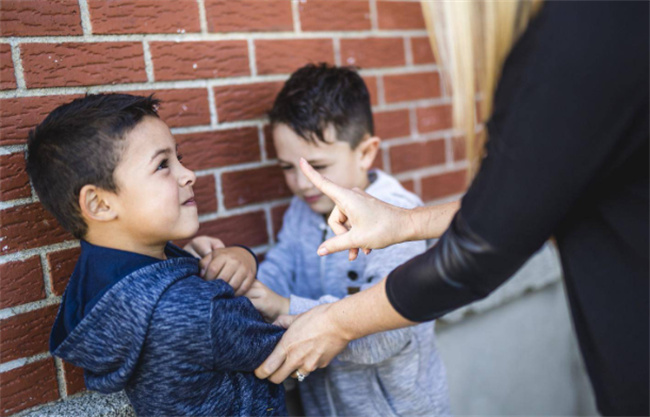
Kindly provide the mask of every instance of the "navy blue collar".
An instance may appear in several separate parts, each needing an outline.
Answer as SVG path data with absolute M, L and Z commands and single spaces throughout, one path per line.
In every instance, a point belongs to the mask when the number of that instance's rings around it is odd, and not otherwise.
M 72 275 L 68 284 L 64 298 L 61 312 L 66 331 L 68 335 L 76 326 L 90 311 L 101 297 L 116 283 L 133 272 L 147 266 L 162 261 L 156 258 L 131 252 L 94 245 L 81 239 L 81 252 Z M 168 243 L 165 248 L 166 258 L 191 257 L 191 255 L 173 244 Z

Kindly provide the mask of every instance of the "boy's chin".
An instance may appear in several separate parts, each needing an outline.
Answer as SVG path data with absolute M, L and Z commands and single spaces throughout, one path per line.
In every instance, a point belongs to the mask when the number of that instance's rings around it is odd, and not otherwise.
M 309 205 L 310 209 L 316 213 L 324 215 L 328 215 L 331 213 L 335 206 L 333 202 L 331 201 L 320 201 L 316 203 Z

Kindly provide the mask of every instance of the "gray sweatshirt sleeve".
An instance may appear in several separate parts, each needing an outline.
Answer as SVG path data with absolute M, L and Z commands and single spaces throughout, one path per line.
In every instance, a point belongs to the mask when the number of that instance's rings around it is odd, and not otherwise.
M 292 224 L 296 221 L 295 216 L 295 210 L 292 210 L 293 205 L 287 211 L 284 216 L 283 225 L 278 235 L 278 242 L 267 253 L 264 260 L 259 266 L 257 275 L 257 279 L 278 294 L 284 297 L 289 297 L 295 277 L 295 255 L 298 243 L 295 238 L 291 233 L 293 229 Z
M 339 361 L 361 364 L 374 364 L 382 362 L 400 352 L 413 336 L 411 328 L 404 328 L 370 335 L 350 343 L 346 349 L 337 356 Z M 395 245 L 379 250 L 373 250 L 369 256 L 362 278 L 366 283 L 370 278 L 370 282 L 362 286 L 362 290 L 374 285 L 383 279 L 393 269 L 425 250 L 426 246 L 425 241 L 407 242 Z M 316 305 L 335 302 L 338 298 L 330 295 L 326 295 L 315 300 L 295 296 L 291 294 L 290 314 L 300 314 L 312 308 Z

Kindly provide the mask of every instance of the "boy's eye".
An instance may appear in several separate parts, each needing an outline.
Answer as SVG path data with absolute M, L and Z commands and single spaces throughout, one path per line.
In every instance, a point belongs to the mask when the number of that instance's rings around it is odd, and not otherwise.
M 168 159 L 165 159 L 161 161 L 161 162 L 158 166 L 156 170 L 160 170 L 168 168 Z
M 325 165 L 312 165 L 312 169 L 313 168 L 318 171 L 319 170 L 323 170 L 327 168 L 327 166 Z
M 279 167 L 283 170 L 290 170 L 294 167 L 290 165 L 282 165 Z

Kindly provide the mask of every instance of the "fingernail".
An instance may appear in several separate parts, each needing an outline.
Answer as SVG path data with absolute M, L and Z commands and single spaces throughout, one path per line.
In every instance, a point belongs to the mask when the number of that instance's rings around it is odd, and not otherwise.
M 323 247 L 321 248 L 319 248 L 317 253 L 321 256 L 327 255 L 329 253 L 327 249 L 328 248 Z

